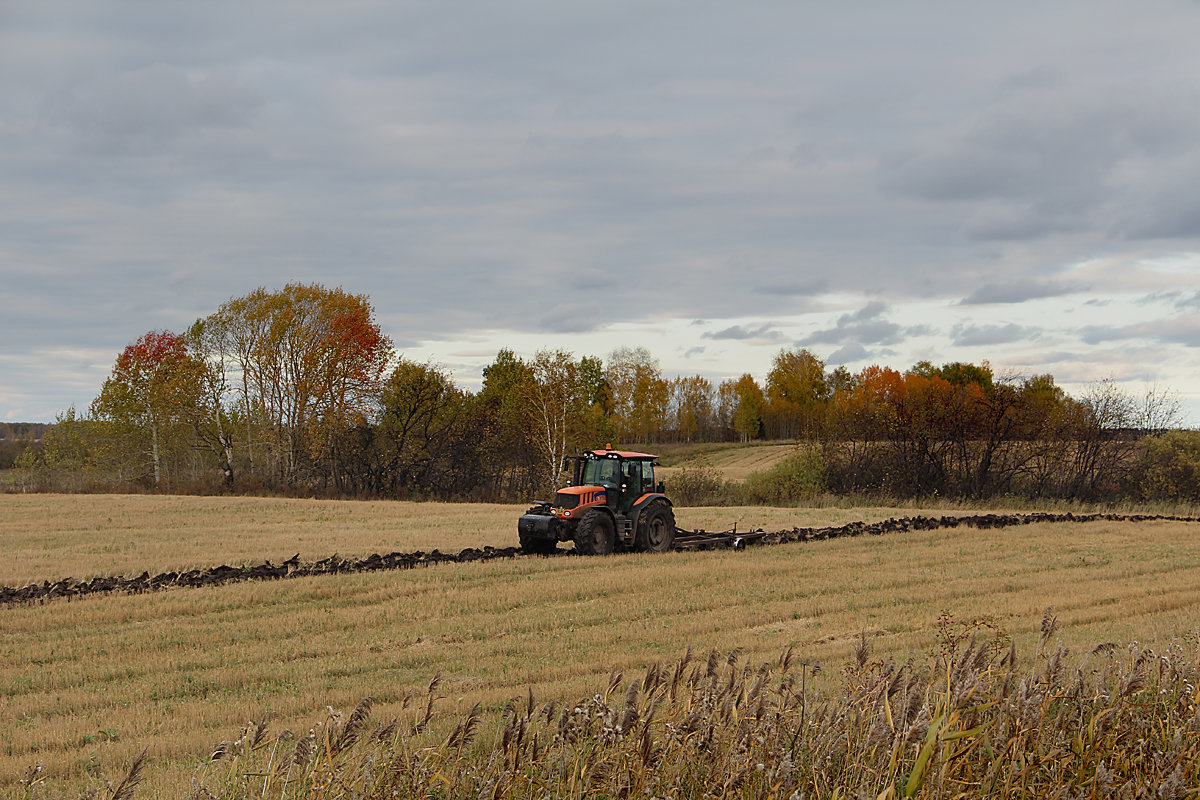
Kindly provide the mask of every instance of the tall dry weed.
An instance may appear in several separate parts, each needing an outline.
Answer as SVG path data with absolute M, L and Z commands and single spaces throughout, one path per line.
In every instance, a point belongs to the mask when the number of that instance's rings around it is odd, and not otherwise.
M 196 798 L 481 798 L 605 797 L 788 798 L 1115 797 L 1200 798 L 1200 654 L 1195 640 L 1173 642 L 1163 653 L 1105 643 L 1075 657 L 1052 643 L 1055 621 L 1048 612 L 1042 642 L 1024 669 L 1010 640 L 985 625 L 946 626 L 950 644 L 921 661 L 872 660 L 865 637 L 835 689 L 814 691 L 808 679 L 815 668 L 788 647 L 771 663 L 743 664 L 740 650 L 696 660 L 690 651 L 672 665 L 652 664 L 633 681 L 615 672 L 603 689 L 568 706 L 537 702 L 532 690 L 489 716 L 476 705 L 465 716 L 443 717 L 437 710 L 437 679 L 407 719 L 393 721 L 364 736 L 370 704 L 363 702 L 345 722 L 334 712 L 300 739 L 289 757 L 280 758 L 288 733 L 268 737 L 248 728 L 196 777 Z M 974 626 L 975 636 L 958 637 Z

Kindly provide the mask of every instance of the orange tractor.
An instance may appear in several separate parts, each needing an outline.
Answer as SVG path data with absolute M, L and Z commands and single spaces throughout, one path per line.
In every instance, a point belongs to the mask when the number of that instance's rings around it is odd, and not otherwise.
M 671 549 L 675 541 L 676 527 L 672 504 L 663 492 L 663 484 L 654 482 L 655 455 L 606 449 L 590 451 L 563 459 L 562 470 L 573 474 L 570 484 L 556 492 L 553 502 L 539 502 L 519 519 L 518 530 L 521 547 L 525 552 L 547 554 L 554 552 L 559 541 L 573 541 L 577 551 L 586 555 L 605 555 L 617 550 L 664 552 Z

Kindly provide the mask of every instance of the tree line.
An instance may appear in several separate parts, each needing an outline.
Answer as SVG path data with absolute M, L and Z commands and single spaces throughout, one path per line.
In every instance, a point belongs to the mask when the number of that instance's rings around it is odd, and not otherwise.
M 35 447 L 42 437 L 48 425 L 41 423 L 0 422 L 0 469 L 9 469 L 14 467 L 21 454 L 30 447 Z
M 1170 393 L 1152 392 L 1138 399 L 1101 380 L 1078 398 L 1063 392 L 1051 375 L 997 376 L 988 364 L 920 362 L 904 372 L 877 365 L 852 373 L 800 348 L 779 351 L 762 383 L 749 374 L 715 383 L 700 375 L 669 377 L 646 348 L 620 347 L 602 358 L 547 348 L 526 359 L 504 348 L 484 370 L 480 391 L 463 390 L 439 366 L 403 358 L 380 328 L 368 297 L 317 285 L 291 284 L 280 290 L 261 289 L 229 300 L 183 333 L 151 330 L 122 350 L 99 394 L 84 413 L 70 408 L 16 459 L 34 488 L 64 490 L 256 491 L 341 496 L 501 500 L 529 498 L 552 487 L 563 454 L 607 444 L 793 440 L 803 448 L 783 486 L 845 494 L 866 493 L 898 498 L 943 495 L 977 499 L 1006 495 L 1087 499 L 1136 494 L 1169 499 L 1196 493 L 1194 437 L 1171 431 L 1179 406 Z

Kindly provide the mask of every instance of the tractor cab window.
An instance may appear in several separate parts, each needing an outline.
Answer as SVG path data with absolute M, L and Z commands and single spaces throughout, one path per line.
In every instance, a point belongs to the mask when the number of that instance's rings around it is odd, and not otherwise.
M 627 461 L 623 466 L 623 483 L 627 486 L 627 491 L 639 496 L 646 493 L 654 491 L 654 481 L 653 464 L 649 461 Z
M 625 461 L 622 467 L 623 475 L 623 483 L 627 488 L 627 492 L 640 493 L 641 487 L 641 475 L 642 467 L 641 462 L 633 461 Z
M 618 462 L 614 459 L 605 459 L 590 459 L 585 462 L 581 481 L 582 485 L 591 486 L 601 486 L 614 489 L 619 488 L 620 482 L 618 476 Z

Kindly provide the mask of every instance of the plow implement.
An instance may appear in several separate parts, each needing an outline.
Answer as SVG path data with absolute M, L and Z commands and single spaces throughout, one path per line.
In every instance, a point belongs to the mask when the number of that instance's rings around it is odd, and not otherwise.
M 542 555 L 529 555 L 518 547 L 496 548 L 467 548 L 457 553 L 443 553 L 438 550 L 376 554 L 363 558 L 343 558 L 336 555 L 316 561 L 302 561 L 298 554 L 276 565 L 271 562 L 237 567 L 227 565 L 152 575 L 146 572 L 130 579 L 122 576 L 99 577 L 83 581 L 67 578 L 19 587 L 0 586 L 0 604 L 12 606 L 105 593 L 145 593 L 175 588 L 213 586 L 239 582 L 287 579 L 323 575 L 409 569 L 503 559 L 576 556 L 576 550 L 555 550 Z M 874 523 L 854 522 L 835 527 L 801 528 L 769 532 L 761 530 L 717 532 L 679 530 L 674 537 L 674 550 L 740 550 L 750 547 L 822 541 L 847 537 L 959 528 L 994 529 L 1039 523 L 1137 522 L 1158 521 L 1198 522 L 1198 517 L 1152 515 L 1080 514 L 1035 513 L 893 518 Z
M 735 530 L 730 532 L 707 532 L 702 530 L 677 533 L 674 542 L 674 550 L 710 550 L 727 548 L 737 550 L 744 549 L 747 545 L 759 543 L 769 534 L 761 530 L 739 533 Z

